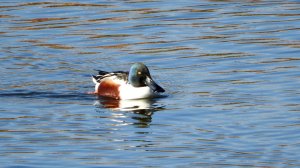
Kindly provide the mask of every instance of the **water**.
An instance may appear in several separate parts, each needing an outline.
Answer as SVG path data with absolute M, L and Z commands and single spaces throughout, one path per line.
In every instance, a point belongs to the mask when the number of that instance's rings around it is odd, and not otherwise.
M 67 1 L 43 1 L 39 0 L 23 1 L 7 1 L 0 2 L 0 133 L 0 162 L 2 167 L 175 167 L 299 167 L 300 149 L 300 103 L 300 59 L 299 55 L 300 49 L 300 5 L 299 1 L 154 1 Z M 94 69 L 111 70 L 128 70 L 132 62 L 143 62 L 148 65 L 155 80 L 167 90 L 167 97 L 150 100 L 126 101 L 117 101 L 95 97 L 86 93 L 94 90 L 90 75 L 95 73 Z

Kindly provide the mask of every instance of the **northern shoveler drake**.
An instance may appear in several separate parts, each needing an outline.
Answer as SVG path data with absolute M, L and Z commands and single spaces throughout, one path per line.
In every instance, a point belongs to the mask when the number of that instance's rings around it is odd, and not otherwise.
M 141 63 L 134 63 L 131 67 L 129 72 L 118 71 L 114 72 L 99 71 L 98 75 L 92 76 L 93 81 L 95 84 L 95 90 L 94 94 L 101 96 L 110 97 L 116 99 L 139 99 L 157 97 L 160 93 L 166 91 L 162 87 L 155 83 L 150 74 L 149 70 L 145 64 Z

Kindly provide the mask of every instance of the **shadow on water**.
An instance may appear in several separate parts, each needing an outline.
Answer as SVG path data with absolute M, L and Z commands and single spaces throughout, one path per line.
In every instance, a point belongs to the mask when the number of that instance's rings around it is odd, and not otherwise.
M 99 97 L 99 100 L 95 102 L 95 106 L 96 106 L 100 109 L 105 108 L 110 110 L 113 112 L 122 112 L 118 115 L 114 115 L 119 117 L 117 118 L 127 118 L 129 117 L 135 121 L 131 123 L 133 124 L 134 126 L 145 128 L 143 127 L 148 127 L 152 121 L 152 116 L 155 112 L 160 111 L 165 109 L 164 105 L 158 105 L 157 102 L 158 99 L 149 99 L 129 100 L 119 100 L 102 97 Z M 128 113 L 125 112 L 130 112 Z
M 93 100 L 94 98 L 94 96 L 86 93 L 76 92 L 66 92 L 62 93 L 54 92 L 34 91 L 26 90 L 13 90 L 15 91 L 5 92 L 0 92 L 0 98 L 35 98 L 39 99 L 46 98 L 61 98 L 75 100 L 84 100 L 88 99 Z
M 4 91 L 0 92 L 0 98 L 9 99 L 28 99 L 33 100 L 50 99 L 54 101 L 61 101 L 61 99 L 74 101 L 75 100 L 85 101 L 85 100 L 89 101 L 93 101 L 97 99 L 94 104 L 96 107 L 96 111 L 101 112 L 100 118 L 108 118 L 114 121 L 118 118 L 118 121 L 129 123 L 136 126 L 141 128 L 145 128 L 149 126 L 152 121 L 152 116 L 155 112 L 160 111 L 165 109 L 164 105 L 158 104 L 158 100 L 164 96 L 154 99 L 127 100 L 118 100 L 109 98 L 101 97 L 97 97 L 93 95 L 87 93 L 77 92 L 63 92 L 65 93 L 46 91 L 36 91 L 26 90 L 18 89 L 20 90 Z M 110 111 L 103 115 L 109 115 L 107 116 L 102 116 L 103 109 L 109 109 Z M 127 119 L 134 120 L 128 122 Z

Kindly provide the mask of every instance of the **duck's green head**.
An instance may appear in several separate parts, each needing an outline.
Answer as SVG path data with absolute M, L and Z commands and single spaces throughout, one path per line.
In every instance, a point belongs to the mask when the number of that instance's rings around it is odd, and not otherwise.
M 136 63 L 132 65 L 129 73 L 129 77 L 128 79 L 130 84 L 134 86 L 135 87 L 140 87 L 149 86 L 153 91 L 158 92 L 164 92 L 165 90 L 153 81 L 152 77 L 151 76 L 148 68 L 147 67 L 147 66 L 142 63 Z

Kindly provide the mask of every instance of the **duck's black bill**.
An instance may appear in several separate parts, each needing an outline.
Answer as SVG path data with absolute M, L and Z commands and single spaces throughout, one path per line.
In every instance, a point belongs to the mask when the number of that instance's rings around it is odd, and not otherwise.
M 147 77 L 146 84 L 147 85 L 154 91 L 157 92 L 165 92 L 165 90 L 151 79 L 152 78 Z

